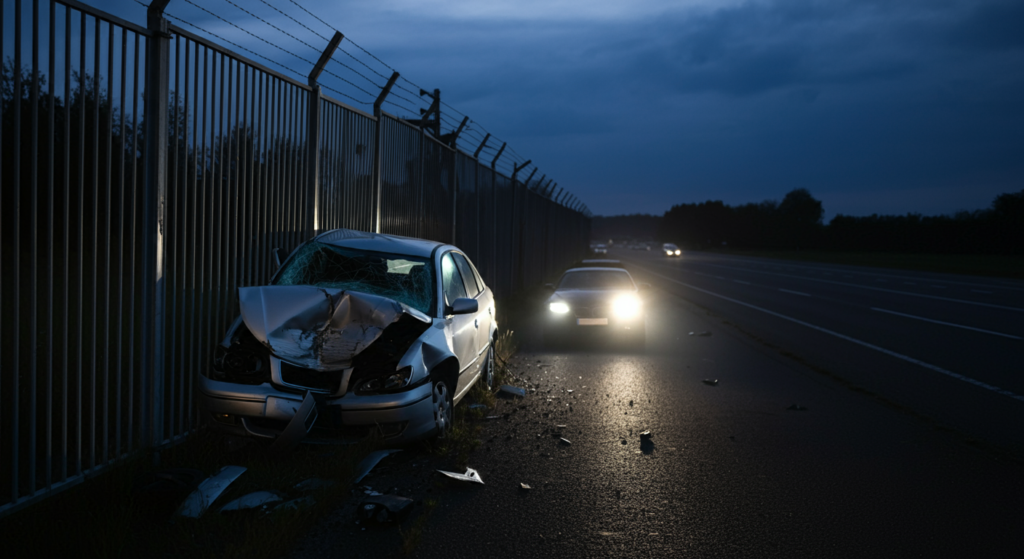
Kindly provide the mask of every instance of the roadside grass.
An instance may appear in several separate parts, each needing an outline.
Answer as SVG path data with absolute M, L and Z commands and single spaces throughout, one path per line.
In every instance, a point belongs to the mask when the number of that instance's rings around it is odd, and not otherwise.
M 723 250 L 715 249 L 708 252 L 790 260 L 886 268 L 919 271 L 1024 279 L 1024 257 L 1004 255 L 930 254 L 907 253 L 859 252 L 800 250 Z

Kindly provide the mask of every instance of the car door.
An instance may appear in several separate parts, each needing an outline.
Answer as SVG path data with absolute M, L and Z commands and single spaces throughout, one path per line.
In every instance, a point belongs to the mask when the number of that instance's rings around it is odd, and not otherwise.
M 452 253 L 467 288 L 467 292 L 478 301 L 478 310 L 475 324 L 477 328 L 476 346 L 478 358 L 482 367 L 484 359 L 483 353 L 487 350 L 490 341 L 490 334 L 494 311 L 494 305 L 492 293 L 483 282 L 467 257 L 460 253 Z
M 471 373 L 475 371 L 476 359 L 476 315 L 472 313 L 461 315 L 450 315 L 450 307 L 455 299 L 467 297 L 465 285 L 451 252 L 442 255 L 441 266 L 442 291 L 445 302 L 445 320 L 452 333 L 453 343 L 453 350 L 459 361 L 460 374 L 454 396 L 458 397 L 473 378 Z

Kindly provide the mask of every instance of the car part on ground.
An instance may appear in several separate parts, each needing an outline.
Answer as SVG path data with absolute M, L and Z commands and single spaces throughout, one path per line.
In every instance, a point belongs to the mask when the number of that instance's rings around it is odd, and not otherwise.
M 227 487 L 246 471 L 246 467 L 238 466 L 224 466 L 217 474 L 204 480 L 185 500 L 180 506 L 177 512 L 178 516 L 190 518 L 199 518 L 208 508 L 223 492 Z

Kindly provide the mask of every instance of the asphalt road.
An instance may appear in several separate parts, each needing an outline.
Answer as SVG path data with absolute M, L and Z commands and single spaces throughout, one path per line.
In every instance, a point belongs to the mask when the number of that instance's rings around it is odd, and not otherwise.
M 1020 284 L 741 259 L 691 257 L 669 262 L 648 254 L 623 254 L 639 277 L 655 286 L 646 294 L 648 342 L 645 352 L 631 352 L 601 340 L 553 353 L 542 348 L 533 327 L 520 332 L 525 345 L 512 364 L 522 386 L 535 389 L 524 398 L 502 399 L 481 426 L 483 445 L 469 457 L 486 485 L 449 481 L 424 469 L 439 467 L 412 450 L 394 455 L 363 482 L 417 499 L 437 499 L 414 557 L 437 557 L 1016 557 L 1024 545 L 1024 466 L 1014 445 L 1024 426 L 1020 379 L 1020 340 L 893 315 L 873 307 L 1020 337 L 1021 321 L 1007 308 L 1022 307 Z M 342 512 L 317 529 L 292 556 L 389 556 L 397 552 L 397 529 L 364 530 Z M 878 278 L 894 290 L 933 294 L 896 281 L 944 285 L 937 300 L 850 285 L 876 287 Z M 984 302 L 966 311 L 947 299 Z M 402 529 L 407 530 L 424 508 L 419 505 Z

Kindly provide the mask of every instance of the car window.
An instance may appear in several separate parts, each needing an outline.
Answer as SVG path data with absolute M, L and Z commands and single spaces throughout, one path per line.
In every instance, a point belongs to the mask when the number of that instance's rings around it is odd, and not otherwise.
M 467 297 L 467 294 L 464 283 L 452 257 L 452 253 L 446 253 L 442 259 L 442 286 L 447 305 L 451 305 L 456 299 Z
M 433 267 L 427 259 L 413 256 L 354 250 L 314 241 L 303 246 L 294 257 L 287 262 L 274 282 L 275 285 L 310 285 L 319 287 L 350 290 L 393 299 L 425 313 L 433 314 L 435 288 Z
M 609 269 L 607 270 L 581 270 L 564 274 L 557 289 L 561 290 L 582 289 L 605 290 L 632 289 L 636 288 L 627 272 Z
M 477 283 L 481 291 L 485 290 L 487 288 L 485 283 L 476 267 L 468 257 L 466 257 L 466 261 L 468 262 Z
M 476 297 L 482 289 L 477 284 L 476 279 L 466 257 L 459 253 L 450 253 L 454 258 L 456 264 L 463 279 L 468 297 Z

